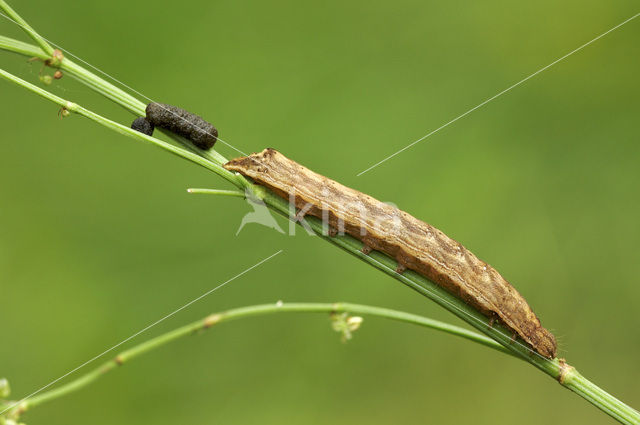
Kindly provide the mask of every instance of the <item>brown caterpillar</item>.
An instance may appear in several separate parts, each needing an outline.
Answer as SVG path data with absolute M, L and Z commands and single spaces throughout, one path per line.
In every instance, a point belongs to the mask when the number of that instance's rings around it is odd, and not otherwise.
M 294 203 L 301 210 L 296 217 L 301 218 L 307 214 L 327 220 L 333 234 L 340 230 L 363 242 L 363 253 L 378 250 L 398 260 L 397 272 L 401 273 L 408 268 L 426 277 L 466 302 L 493 320 L 497 318 L 544 357 L 556 358 L 556 341 L 554 336 L 540 324 L 539 320 L 522 296 L 492 267 L 478 258 L 459 243 L 432 226 L 394 207 L 318 174 L 287 158 L 275 150 L 270 148 L 249 156 L 234 159 L 224 165 L 225 169 L 236 171 L 273 191 L 280 196 Z

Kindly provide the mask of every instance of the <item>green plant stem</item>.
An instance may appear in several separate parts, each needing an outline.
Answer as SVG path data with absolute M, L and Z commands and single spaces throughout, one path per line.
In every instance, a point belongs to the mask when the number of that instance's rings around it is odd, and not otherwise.
M 362 243 L 348 235 L 328 236 L 322 222 L 314 217 L 304 219 L 310 232 L 321 237 L 434 301 L 469 324 L 498 342 L 522 359 L 530 363 L 556 380 L 568 369 L 559 359 L 550 360 L 542 357 L 520 342 L 511 340 L 511 331 L 498 324 L 492 326 L 487 318 L 471 307 L 424 277 L 409 270 L 402 274 L 395 273 L 396 260 L 376 251 L 366 255 L 361 252 Z M 212 170 L 242 190 L 246 190 L 255 197 L 264 201 L 266 205 L 291 221 L 295 214 L 288 202 L 263 188 L 252 184 L 241 176 L 228 172 L 221 167 L 227 160 L 214 150 L 202 151 L 192 147 L 185 149 L 139 133 L 78 106 L 74 111 L 122 134 L 152 143 L 186 159 Z M 640 423 L 640 413 L 620 401 L 583 377 L 572 368 L 565 374 L 561 384 L 587 400 L 622 423 L 635 424 Z M 117 87 L 65 58 L 62 62 L 61 68 L 69 71 L 76 79 L 134 113 L 141 115 L 145 105 Z M 45 91 L 3 71 L 1 76 L 65 107 L 64 100 L 53 95 L 41 93 Z M 0 48 L 21 54 L 38 52 L 38 47 L 27 48 L 25 44 L 2 36 L 0 40 Z M 188 142 L 182 139 L 173 137 L 184 146 L 188 146 Z
M 221 196 L 238 197 L 245 198 L 246 196 L 244 192 L 237 191 L 233 190 L 220 190 L 216 189 L 194 188 L 187 189 L 188 193 L 195 194 L 203 194 Z
M 40 47 L 48 56 L 52 55 L 54 50 L 52 46 L 42 37 L 18 14 L 3 0 L 0 0 L 0 7 L 8 16 L 11 19 L 21 27 Z
M 277 313 L 338 313 L 359 314 L 378 317 L 421 326 L 449 333 L 489 347 L 506 354 L 514 355 L 492 339 L 459 327 L 424 317 L 400 311 L 377 307 L 346 303 L 280 303 L 257 305 L 234 309 L 209 315 L 205 318 L 155 337 L 122 352 L 93 370 L 64 385 L 35 396 L 24 401 L 11 409 L 18 409 L 12 412 L 14 416 L 18 416 L 28 409 L 78 390 L 93 382 L 106 373 L 143 354 L 183 337 L 194 334 L 218 324 L 227 321 Z M 0 405 L 0 411 L 12 406 L 12 403 L 5 406 Z
M 0 35 L 0 49 L 7 51 L 16 53 L 25 56 L 32 58 L 37 58 L 41 60 L 45 60 L 51 56 L 48 55 L 41 49 L 34 45 L 17 40 L 4 36 Z

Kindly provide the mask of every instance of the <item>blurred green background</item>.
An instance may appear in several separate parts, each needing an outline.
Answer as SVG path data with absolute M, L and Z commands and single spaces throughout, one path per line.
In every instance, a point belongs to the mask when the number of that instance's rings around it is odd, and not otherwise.
M 83 2 L 32 0 L 11 3 L 41 34 L 153 99 L 186 107 L 214 122 L 222 138 L 248 153 L 271 146 L 314 170 L 398 206 L 448 233 L 497 268 L 527 299 L 546 326 L 558 336 L 561 355 L 591 379 L 631 405 L 640 406 L 639 225 L 640 18 L 624 26 L 359 178 L 356 174 L 638 12 L 637 1 L 544 1 L 527 4 L 490 0 L 485 2 L 251 1 L 216 0 Z M 219 310 L 258 303 L 285 301 L 348 301 L 400 309 L 460 324 L 458 319 L 406 287 L 317 238 L 304 235 L 286 236 L 252 223 L 234 236 L 248 205 L 238 199 L 187 195 L 186 187 L 229 187 L 213 173 L 76 116 L 60 121 L 56 106 L 8 82 L 0 82 L 2 133 L 0 147 L 0 374 L 10 380 L 15 398 L 27 394 L 276 251 L 285 252 L 137 338 L 138 342 Z M 431 423 L 608 423 L 612 420 L 529 365 L 442 333 L 366 317 L 353 341 L 343 345 L 324 315 L 282 315 L 236 321 L 152 352 L 79 392 L 34 409 L 23 418 L 28 424 L 201 423 L 410 424 Z M 53 92 L 127 125 L 134 117 L 67 77 L 53 84 Z M 0 52 L 1 67 L 37 84 L 40 66 L 11 53 Z M 2 19 L 0 34 L 28 40 L 16 26 Z M 238 155 L 219 143 L 220 152 L 231 158 Z

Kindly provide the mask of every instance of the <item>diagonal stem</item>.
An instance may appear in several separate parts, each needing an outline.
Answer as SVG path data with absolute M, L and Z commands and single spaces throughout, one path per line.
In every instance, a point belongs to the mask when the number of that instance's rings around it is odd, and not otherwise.
M 46 52 L 46 57 L 51 57 L 54 51 L 53 47 L 41 36 L 16 12 L 3 0 L 0 0 L 0 8 L 7 14 L 8 18 L 21 27 L 40 47 L 45 54 Z

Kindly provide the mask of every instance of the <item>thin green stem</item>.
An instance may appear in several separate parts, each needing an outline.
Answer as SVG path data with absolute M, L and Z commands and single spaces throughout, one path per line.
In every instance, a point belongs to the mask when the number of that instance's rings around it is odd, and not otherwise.
M 146 104 L 136 98 L 123 90 L 106 81 L 94 73 L 79 65 L 70 59 L 65 57 L 62 61 L 60 67 L 65 73 L 70 75 L 76 80 L 123 107 L 137 116 L 144 116 Z
M 566 370 L 559 382 L 565 387 L 587 400 L 592 404 L 622 423 L 636 425 L 640 424 L 640 412 L 620 401 L 592 382 L 579 373 L 576 369 L 569 365 L 560 363 L 562 369 Z
M 280 303 L 249 306 L 212 314 L 202 319 L 168 332 L 139 344 L 122 352 L 93 370 L 64 385 L 35 396 L 18 403 L 14 408 L 11 403 L 4 406 L 0 405 L 0 411 L 10 407 L 9 415 L 18 416 L 25 411 L 36 406 L 78 390 L 93 382 L 108 372 L 139 356 L 183 337 L 191 335 L 223 322 L 263 315 L 279 313 L 343 313 L 368 315 L 416 325 L 449 333 L 486 346 L 506 354 L 514 355 L 509 350 L 489 338 L 466 329 L 414 314 L 378 307 L 346 303 Z
M 42 37 L 18 14 L 3 0 L 0 0 L 0 7 L 6 14 L 12 20 L 20 26 L 40 47 L 48 56 L 52 55 L 54 50 L 52 46 Z
M 395 272 L 396 260 L 376 251 L 366 256 L 360 251 L 362 243 L 347 235 L 328 237 L 323 224 L 320 220 L 312 217 L 305 220 L 307 231 L 321 237 L 434 301 L 494 340 L 522 359 L 530 363 L 555 379 L 561 378 L 568 365 L 557 359 L 551 360 L 542 357 L 520 342 L 511 340 L 510 331 L 502 326 L 489 324 L 489 319 L 465 303 L 417 273 L 407 271 L 401 275 Z M 242 176 L 230 173 L 221 167 L 227 160 L 215 150 L 201 151 L 179 136 L 168 135 L 185 147 L 181 148 L 154 138 L 143 135 L 76 105 L 65 101 L 38 88 L 3 71 L 2 76 L 11 81 L 39 94 L 45 98 L 76 112 L 120 133 L 141 140 L 147 141 L 211 170 L 258 199 L 264 200 L 266 205 L 291 221 L 295 215 L 288 202 L 263 188 L 252 184 Z M 640 414 L 633 409 L 579 375 L 572 379 L 562 379 L 561 383 L 622 423 L 633 424 L 640 424 Z M 59 68 L 67 71 L 82 83 L 102 94 L 136 115 L 143 115 L 145 104 L 84 68 L 65 58 Z M 42 57 L 43 53 L 37 48 L 2 36 L 0 40 L 0 48 L 29 56 Z M 574 377 L 573 371 L 569 376 Z
M 42 60 L 48 59 L 49 57 L 44 51 L 36 46 L 26 43 L 7 37 L 0 35 L 0 49 L 20 54 L 29 57 L 36 57 Z
M 238 197 L 245 198 L 246 196 L 244 192 L 237 191 L 231 190 L 205 189 L 207 188 L 188 188 L 186 192 L 193 194 L 202 194 L 222 196 Z

